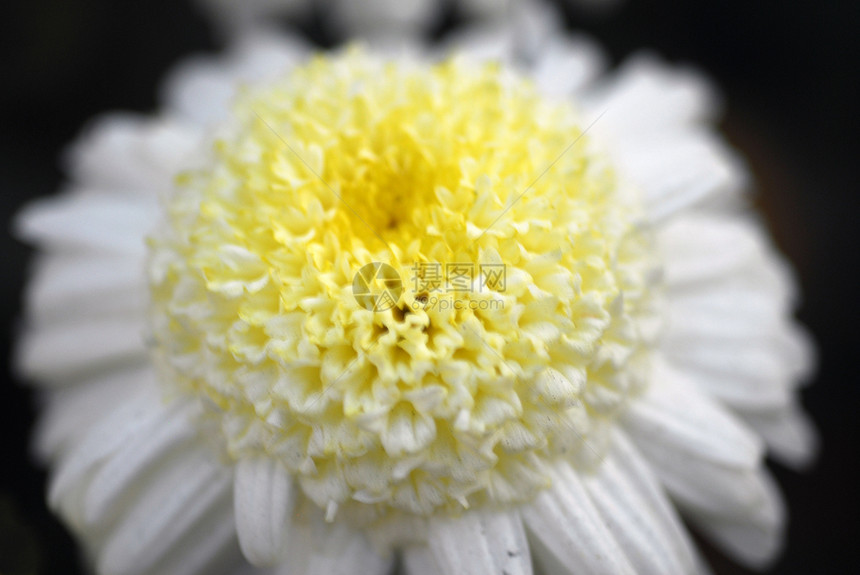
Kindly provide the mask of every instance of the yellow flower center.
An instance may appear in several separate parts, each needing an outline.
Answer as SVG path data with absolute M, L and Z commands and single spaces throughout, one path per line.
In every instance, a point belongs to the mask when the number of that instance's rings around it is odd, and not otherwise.
M 433 66 L 384 62 L 355 50 L 342 55 L 316 59 L 275 84 L 241 94 L 233 118 L 217 135 L 207 165 L 180 175 L 165 227 L 151 241 L 152 324 L 157 362 L 166 385 L 175 393 L 197 397 L 208 407 L 204 420 L 231 459 L 264 453 L 283 462 L 309 499 L 330 512 L 351 508 L 377 516 L 391 511 L 421 515 L 482 504 L 508 505 L 526 500 L 548 485 L 546 465 L 563 456 L 582 468 L 600 459 L 600 432 L 646 375 L 644 321 L 649 314 L 652 269 L 648 239 L 632 224 L 637 208 L 620 189 L 607 163 L 583 133 L 583 120 L 570 105 L 545 102 L 530 84 L 491 65 L 476 65 L 456 60 Z

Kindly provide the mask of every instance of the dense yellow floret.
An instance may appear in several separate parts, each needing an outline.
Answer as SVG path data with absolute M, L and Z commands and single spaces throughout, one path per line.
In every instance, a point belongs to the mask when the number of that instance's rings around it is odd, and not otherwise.
M 507 504 L 526 500 L 548 484 L 545 465 L 560 456 L 584 466 L 601 451 L 598 431 L 642 380 L 647 366 L 641 360 L 651 281 L 648 241 L 633 225 L 637 209 L 619 189 L 610 167 L 583 134 L 583 120 L 570 106 L 545 102 L 530 84 L 495 67 L 453 60 L 433 66 L 380 61 L 357 50 L 314 60 L 277 83 L 241 94 L 232 120 L 217 135 L 207 165 L 182 174 L 169 205 L 169 223 L 151 241 L 152 329 L 162 378 L 173 392 L 199 397 L 209 409 L 207 419 L 232 459 L 263 452 L 282 461 L 310 499 L 327 510 L 361 508 L 374 514 L 395 510 L 420 515 L 484 503 Z M 387 305 L 370 308 L 355 292 L 357 271 L 378 261 L 403 287 Z M 481 270 L 504 270 L 490 282 Z

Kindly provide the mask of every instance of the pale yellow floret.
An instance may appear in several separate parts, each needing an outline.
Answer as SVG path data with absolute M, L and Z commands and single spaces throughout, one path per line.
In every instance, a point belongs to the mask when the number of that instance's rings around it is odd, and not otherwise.
M 370 516 L 393 511 L 422 515 L 480 504 L 504 505 L 524 501 L 549 484 L 544 466 L 557 457 L 567 457 L 583 469 L 601 456 L 600 430 L 644 379 L 653 276 L 647 238 L 633 226 L 637 207 L 624 200 L 609 166 L 582 134 L 583 120 L 570 106 L 545 102 L 530 84 L 493 66 L 451 61 L 434 66 L 386 63 L 354 50 L 338 56 L 317 58 L 276 84 L 240 95 L 232 122 L 219 133 L 206 166 L 181 175 L 166 227 L 151 240 L 152 325 L 156 356 L 165 384 L 175 393 L 197 396 L 209 407 L 207 419 L 232 459 L 261 452 L 280 459 L 310 499 L 325 509 L 355 509 Z M 417 263 L 440 264 L 444 281 L 448 263 L 504 264 L 506 284 L 447 295 L 416 288 Z M 369 310 L 353 296 L 353 277 L 361 267 L 374 261 L 390 264 L 403 280 L 403 293 L 396 305 L 383 311 Z M 455 299 L 458 306 L 426 305 L 435 297 Z

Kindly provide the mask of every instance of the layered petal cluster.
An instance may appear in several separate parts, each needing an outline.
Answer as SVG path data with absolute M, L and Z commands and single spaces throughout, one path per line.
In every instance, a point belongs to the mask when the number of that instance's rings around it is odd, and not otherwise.
M 815 453 L 815 434 L 797 404 L 797 388 L 812 367 L 811 346 L 789 315 L 796 300 L 790 271 L 747 206 L 743 166 L 709 126 L 717 113 L 714 93 L 697 73 L 669 67 L 650 55 L 637 57 L 607 75 L 598 48 L 545 27 L 523 38 L 503 29 L 453 40 L 446 49 L 473 63 L 488 60 L 530 78 L 542 98 L 572 102 L 588 129 L 588 140 L 605 153 L 619 205 L 638 206 L 628 223 L 650 238 L 648 256 L 663 270 L 660 282 L 642 284 L 659 307 L 659 337 L 648 341 L 647 380 L 614 409 L 603 433 L 588 438 L 600 456 L 588 466 L 566 457 L 546 457 L 546 486 L 523 501 L 475 506 L 455 512 L 404 513 L 369 527 L 359 527 L 315 498 L 296 479 L 296 471 L 266 449 L 227 449 L 223 437 L 204 424 L 219 402 L 168 383 L 153 359 L 151 271 L 161 253 L 146 242 L 157 235 L 164 212 L 194 213 L 177 192 L 177 176 L 205 165 L 217 126 L 229 124 L 233 94 L 282 78 L 306 59 L 306 50 L 296 40 L 267 35 L 244 37 L 227 55 L 185 62 L 167 79 L 163 111 L 154 117 L 113 114 L 91 124 L 69 153 L 69 190 L 31 206 L 19 218 L 18 232 L 42 249 L 28 295 L 29 323 L 20 346 L 19 365 L 44 393 L 44 409 L 36 443 L 38 453 L 52 468 L 49 501 L 77 534 L 99 574 L 272 573 L 284 574 L 389 573 L 398 553 L 409 575 L 445 573 L 706 573 L 680 515 L 737 559 L 755 567 L 766 564 L 777 553 L 785 520 L 779 494 L 763 464 L 766 452 L 799 467 Z M 221 270 L 245 266 L 239 253 L 226 249 Z M 412 53 L 426 63 L 440 55 L 413 45 Z M 583 399 L 598 378 L 585 377 Z M 254 164 L 246 155 L 234 158 L 237 166 Z M 588 399 L 588 416 L 597 412 L 597 399 Z M 243 277 L 243 294 L 255 278 Z

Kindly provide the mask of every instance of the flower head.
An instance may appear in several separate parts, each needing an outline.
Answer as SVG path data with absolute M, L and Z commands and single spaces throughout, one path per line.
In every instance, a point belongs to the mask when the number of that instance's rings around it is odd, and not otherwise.
M 278 459 L 299 480 L 305 494 L 326 510 L 358 501 L 426 516 L 444 507 L 467 508 L 484 501 L 500 504 L 527 501 L 550 483 L 546 466 L 561 456 L 578 461 L 593 423 L 615 416 L 628 394 L 648 380 L 641 321 L 653 293 L 645 235 L 635 227 L 636 206 L 625 202 L 607 163 L 583 135 L 582 120 L 569 105 L 548 104 L 524 80 L 504 75 L 497 66 L 452 61 L 434 66 L 394 64 L 356 53 L 317 59 L 280 82 L 240 99 L 237 122 L 217 140 L 211 161 L 181 176 L 180 192 L 170 204 L 170 228 L 152 241 L 153 321 L 157 358 L 167 385 L 208 401 L 232 459 L 260 453 Z M 356 273 L 373 262 L 384 262 L 400 278 L 438 267 L 436 284 L 406 291 L 386 309 L 366 309 L 352 292 Z M 426 305 L 441 294 L 457 295 L 456 306 Z M 484 272 L 495 269 L 504 275 L 504 284 L 487 284 Z
M 47 250 L 31 290 L 31 325 L 20 351 L 22 369 L 49 388 L 38 450 L 54 467 L 49 500 L 80 536 L 101 573 L 198 573 L 214 566 L 238 573 L 254 565 L 273 565 L 274 573 L 387 572 L 399 552 L 409 573 L 532 573 L 532 560 L 547 573 L 696 573 L 704 571 L 676 508 L 731 554 L 757 566 L 778 550 L 784 510 L 761 461 L 765 450 L 800 465 L 814 452 L 814 435 L 797 407 L 793 386 L 809 371 L 809 345 L 790 317 L 791 279 L 742 201 L 743 172 L 732 155 L 707 128 L 714 102 L 701 77 L 640 58 L 599 84 L 597 49 L 546 30 L 523 43 L 471 45 L 440 63 L 422 55 L 407 61 L 356 50 L 309 59 L 275 36 L 242 44 L 229 59 L 188 65 L 172 78 L 165 112 L 159 118 L 110 118 L 92 128 L 74 150 L 73 192 L 31 207 L 21 218 L 21 231 Z M 504 270 L 504 283 L 481 270 Z

